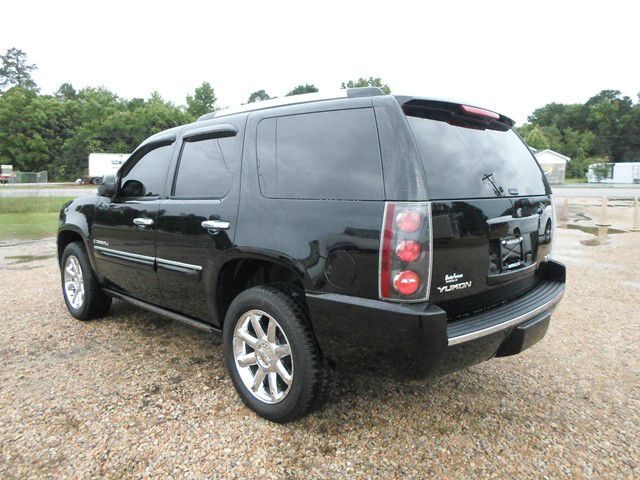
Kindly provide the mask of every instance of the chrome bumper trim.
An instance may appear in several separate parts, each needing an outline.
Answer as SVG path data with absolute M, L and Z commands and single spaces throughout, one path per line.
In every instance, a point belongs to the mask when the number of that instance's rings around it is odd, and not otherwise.
M 465 334 L 448 338 L 448 346 L 452 346 L 473 340 L 508 328 L 517 325 L 546 312 L 552 312 L 555 308 L 563 296 L 565 290 L 562 290 L 557 296 L 528 312 L 517 316 L 511 319 L 489 327 L 481 329 Z

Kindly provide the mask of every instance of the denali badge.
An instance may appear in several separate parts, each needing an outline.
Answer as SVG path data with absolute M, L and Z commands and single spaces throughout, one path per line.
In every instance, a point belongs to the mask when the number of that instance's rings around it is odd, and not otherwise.
M 94 239 L 93 243 L 96 245 L 98 245 L 109 246 L 109 242 L 107 241 L 102 240 Z
M 467 281 L 465 282 L 461 282 L 456 284 L 448 285 L 440 287 L 437 287 L 439 292 L 441 293 L 445 293 L 450 292 L 455 290 L 459 290 L 468 288 L 472 286 L 472 282 L 471 281 Z
M 463 274 L 455 273 L 451 274 L 449 274 L 445 275 L 445 281 L 446 283 L 450 283 L 456 281 L 460 279 L 464 276 Z

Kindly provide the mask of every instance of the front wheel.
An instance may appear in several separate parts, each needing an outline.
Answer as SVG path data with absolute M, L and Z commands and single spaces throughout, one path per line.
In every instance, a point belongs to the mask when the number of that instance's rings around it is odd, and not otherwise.
M 94 273 L 83 245 L 79 242 L 73 242 L 66 246 L 61 259 L 61 277 L 63 294 L 67 308 L 74 317 L 80 320 L 87 320 L 104 316 L 109 310 L 113 299 L 101 289 Z
M 283 423 L 297 419 L 322 402 L 326 394 L 331 372 L 317 345 L 309 324 L 309 320 L 302 304 L 286 289 L 273 286 L 257 286 L 244 291 L 233 300 L 227 312 L 223 329 L 223 341 L 225 362 L 235 387 L 245 404 L 261 416 L 274 422 Z

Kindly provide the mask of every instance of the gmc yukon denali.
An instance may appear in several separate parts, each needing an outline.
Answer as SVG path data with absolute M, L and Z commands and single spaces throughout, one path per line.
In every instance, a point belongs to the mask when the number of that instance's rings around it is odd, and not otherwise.
M 72 316 L 83 321 L 106 315 L 114 297 L 208 331 L 221 332 L 225 364 L 240 398 L 258 414 L 277 423 L 297 419 L 326 399 L 335 359 L 340 364 L 341 341 L 371 346 L 378 361 L 395 352 L 426 375 L 439 375 L 496 357 L 518 354 L 544 337 L 553 311 L 564 293 L 565 267 L 552 259 L 554 220 L 551 190 L 537 162 L 506 116 L 472 105 L 420 97 L 384 95 L 378 88 L 346 89 L 333 96 L 305 95 L 267 101 L 204 115 L 198 121 L 150 136 L 134 151 L 116 175 L 99 186 L 97 195 L 79 198 L 62 207 L 57 242 L 64 299 Z

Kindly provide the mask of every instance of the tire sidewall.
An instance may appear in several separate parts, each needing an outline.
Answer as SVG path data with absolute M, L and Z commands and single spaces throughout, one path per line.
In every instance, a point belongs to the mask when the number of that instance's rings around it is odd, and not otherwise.
M 228 309 L 223 327 L 223 347 L 225 363 L 234 385 L 244 403 L 262 416 L 270 420 L 278 422 L 285 422 L 296 418 L 304 412 L 304 406 L 309 400 L 306 396 L 311 394 L 309 387 L 314 378 L 309 378 L 309 371 L 313 361 L 313 352 L 309 351 L 302 326 L 298 324 L 300 320 L 290 308 L 275 295 L 270 292 L 257 288 L 252 288 L 242 293 L 236 297 Z M 261 310 L 269 314 L 277 321 L 287 337 L 293 356 L 293 382 L 287 395 L 283 400 L 275 404 L 267 404 L 254 397 L 240 377 L 235 362 L 233 347 L 233 336 L 237 323 L 243 314 L 254 309 Z

